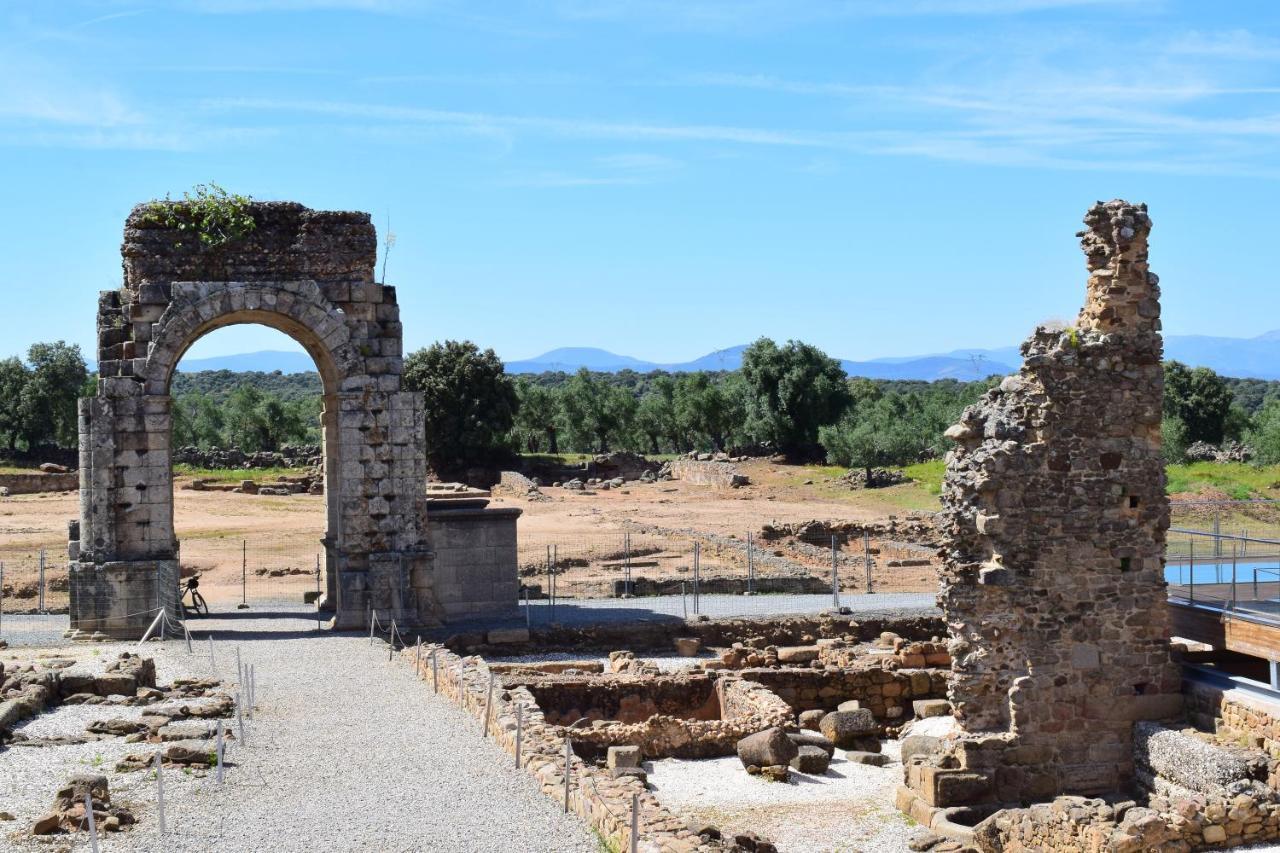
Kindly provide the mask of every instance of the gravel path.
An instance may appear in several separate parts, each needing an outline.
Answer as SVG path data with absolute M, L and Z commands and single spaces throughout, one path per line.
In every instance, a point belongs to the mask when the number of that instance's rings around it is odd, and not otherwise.
M 175 642 L 151 647 L 162 683 L 183 675 L 206 677 L 211 673 L 205 629 L 233 626 L 238 633 L 214 633 L 217 674 L 229 683 L 236 678 L 235 647 L 245 663 L 256 665 L 259 707 L 244 746 L 230 746 L 225 785 L 217 786 L 212 776 L 166 771 L 167 851 L 437 850 L 444 851 L 598 851 L 594 836 L 578 819 L 563 815 L 527 774 L 516 770 L 510 757 L 479 736 L 480 724 L 435 695 L 399 661 L 389 662 L 385 644 L 370 645 L 367 637 L 315 633 L 313 616 L 278 614 L 267 617 L 191 623 L 197 630 L 194 656 Z M 108 772 L 113 794 L 129 801 L 140 823 L 132 832 L 103 838 L 102 851 L 157 850 L 154 781 L 145 773 L 109 773 L 119 752 L 156 749 L 114 741 L 107 750 L 102 743 L 76 747 L 0 751 L 0 779 L 33 784 L 46 809 L 59 782 L 74 771 Z M 43 778 L 33 781 L 34 762 L 43 766 Z M 106 751 L 106 762 L 92 760 Z

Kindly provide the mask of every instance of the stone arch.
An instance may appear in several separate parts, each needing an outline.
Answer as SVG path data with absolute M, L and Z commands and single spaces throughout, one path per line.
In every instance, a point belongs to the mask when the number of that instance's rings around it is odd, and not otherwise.
M 142 378 L 147 394 L 168 395 L 173 372 L 190 346 L 207 334 L 230 325 L 257 324 L 275 329 L 289 336 L 305 349 L 316 365 L 326 395 L 339 392 L 347 376 L 359 371 L 358 355 L 340 309 L 327 300 L 313 281 L 285 282 L 281 288 L 257 284 L 228 284 L 200 286 L 192 282 L 174 285 L 172 301 L 153 327 Z
M 80 401 L 81 514 L 70 529 L 72 627 L 123 637 L 140 636 L 159 608 L 177 609 L 180 547 L 173 528 L 170 380 L 180 358 L 195 341 L 216 328 L 241 323 L 262 323 L 292 336 L 312 355 L 324 383 L 328 587 L 326 603 L 338 628 L 362 626 L 370 610 L 405 627 L 439 625 L 439 606 L 427 534 L 422 399 L 401 389 L 402 337 L 395 289 L 373 281 L 377 237 L 367 214 L 313 211 L 293 203 L 253 203 L 254 230 L 232 247 L 207 248 L 135 209 L 125 227 L 123 287 L 100 294 L 98 316 L 98 395 Z

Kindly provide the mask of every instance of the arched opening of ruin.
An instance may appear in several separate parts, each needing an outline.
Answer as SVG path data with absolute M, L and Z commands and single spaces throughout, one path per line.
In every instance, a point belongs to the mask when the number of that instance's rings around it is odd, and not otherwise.
M 173 491 L 174 529 L 179 547 L 181 581 L 198 578 L 199 591 L 214 614 L 248 607 L 254 611 L 292 609 L 320 600 L 337 601 L 326 556 L 336 518 L 335 490 L 326 487 L 325 472 L 335 469 L 336 442 L 326 436 L 325 423 L 335 420 L 337 390 L 332 366 L 308 333 L 268 315 L 242 321 L 210 324 L 190 341 L 168 376 L 171 417 L 170 460 L 174 467 Z M 200 351 L 227 341 L 230 326 L 256 324 L 254 344 L 270 350 L 305 350 L 315 369 L 286 373 L 263 371 L 253 378 L 237 371 L 230 376 L 197 372 Z M 193 598 L 184 598 L 189 613 Z

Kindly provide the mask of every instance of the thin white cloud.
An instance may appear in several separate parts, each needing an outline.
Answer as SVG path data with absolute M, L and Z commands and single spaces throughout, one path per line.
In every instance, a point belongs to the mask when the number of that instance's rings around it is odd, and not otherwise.
M 1256 35 L 1248 30 L 1238 29 L 1224 32 L 1211 32 L 1191 31 L 1171 41 L 1167 48 L 1171 53 L 1196 57 L 1209 57 L 1237 61 L 1280 61 L 1280 39 Z

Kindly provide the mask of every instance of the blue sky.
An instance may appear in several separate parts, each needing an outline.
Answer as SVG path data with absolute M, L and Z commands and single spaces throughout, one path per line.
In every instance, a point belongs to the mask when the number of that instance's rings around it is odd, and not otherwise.
M 92 358 L 96 292 L 118 286 L 120 229 L 131 205 L 212 180 L 257 198 L 298 200 L 312 207 L 368 210 L 396 234 L 386 281 L 398 286 L 408 348 L 447 338 L 470 338 L 512 360 L 564 345 L 598 346 L 653 361 L 680 361 L 763 335 L 807 340 L 842 358 L 867 358 L 1016 343 L 1039 321 L 1074 317 L 1083 294 L 1083 261 L 1072 235 L 1089 203 L 1118 196 L 1148 202 L 1155 222 L 1151 259 L 1164 284 L 1166 331 L 1249 337 L 1280 326 L 1275 205 L 1280 187 L 1280 7 L 1268 2 L 1203 3 L 1168 0 L 652 0 L 422 0 L 3 0 L 0 4 L 0 222 L 5 256 L 0 334 L 6 354 L 55 337 L 80 343 Z M 193 357 L 284 347 L 277 332 L 246 327 L 214 333 L 191 350 Z

